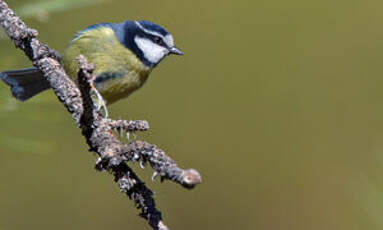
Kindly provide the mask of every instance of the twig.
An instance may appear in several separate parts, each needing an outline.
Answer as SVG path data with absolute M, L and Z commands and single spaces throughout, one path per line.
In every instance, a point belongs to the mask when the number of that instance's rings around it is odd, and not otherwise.
M 155 207 L 155 203 L 151 192 L 126 163 L 129 161 L 138 162 L 143 166 L 147 161 L 154 170 L 154 175 L 159 175 L 162 179 L 169 179 L 187 188 L 192 188 L 202 180 L 199 174 L 195 169 L 182 170 L 175 162 L 156 146 L 142 141 L 137 141 L 127 144 L 120 142 L 112 130 L 122 130 L 126 132 L 145 131 L 150 127 L 146 121 L 129 121 L 105 119 L 95 106 L 91 96 L 94 65 L 88 64 L 84 56 L 79 57 L 79 70 L 78 77 L 79 87 L 67 76 L 60 62 L 58 53 L 37 40 L 37 31 L 29 28 L 13 12 L 4 1 L 0 0 L 0 24 L 8 35 L 14 42 L 17 48 L 22 49 L 32 62 L 34 66 L 41 70 L 58 98 L 71 114 L 77 126 L 80 127 L 91 151 L 95 152 L 99 157 L 95 169 L 112 172 L 120 189 L 130 197 L 141 211 L 141 216 L 146 219 L 153 229 L 164 230 L 168 229 L 162 220 L 161 214 Z

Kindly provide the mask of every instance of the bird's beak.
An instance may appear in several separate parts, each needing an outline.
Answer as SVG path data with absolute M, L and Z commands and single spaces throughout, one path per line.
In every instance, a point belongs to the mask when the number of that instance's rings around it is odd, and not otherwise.
M 180 50 L 174 46 L 169 48 L 170 54 L 180 55 L 184 55 L 184 53 Z

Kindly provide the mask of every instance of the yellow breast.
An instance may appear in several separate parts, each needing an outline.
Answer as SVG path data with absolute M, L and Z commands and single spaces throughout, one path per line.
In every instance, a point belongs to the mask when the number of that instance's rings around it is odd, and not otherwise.
M 104 27 L 99 27 L 82 33 L 70 43 L 64 52 L 63 59 L 63 63 L 65 70 L 73 79 L 77 79 L 78 65 L 76 58 L 81 54 L 86 55 L 88 62 L 97 65 L 94 74 L 96 77 L 95 82 L 95 86 L 109 104 L 113 103 L 118 100 L 127 97 L 134 91 L 144 85 L 152 69 L 146 66 L 128 49 L 119 42 L 112 29 Z

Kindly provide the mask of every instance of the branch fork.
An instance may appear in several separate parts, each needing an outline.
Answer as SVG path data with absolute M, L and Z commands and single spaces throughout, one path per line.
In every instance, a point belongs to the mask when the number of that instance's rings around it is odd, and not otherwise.
M 114 179 L 117 183 L 121 191 L 125 193 L 135 204 L 137 208 L 141 210 L 140 216 L 144 218 L 153 229 L 160 230 L 168 230 L 162 219 L 161 212 L 156 209 L 153 193 L 128 165 L 127 162 L 139 162 L 142 167 L 148 163 L 154 170 L 153 178 L 159 176 L 162 180 L 170 180 L 186 188 L 191 189 L 201 182 L 201 177 L 197 170 L 179 168 L 175 161 L 165 154 L 165 152 L 156 146 L 146 142 L 138 140 L 122 143 L 115 135 L 114 129 L 127 134 L 139 131 L 145 131 L 149 129 L 148 121 L 141 120 L 131 121 L 121 120 L 114 120 L 105 118 L 92 100 L 92 93 L 95 89 L 93 85 L 94 76 L 92 74 L 95 66 L 87 63 L 85 56 L 78 56 L 79 68 L 77 85 L 68 77 L 60 63 L 59 55 L 56 51 L 41 43 L 37 39 L 38 32 L 27 27 L 25 23 L 10 9 L 4 1 L 0 0 L 0 23 L 11 40 L 13 40 L 17 48 L 22 49 L 35 66 L 41 70 L 61 103 L 65 106 L 84 136 L 91 152 L 95 152 L 98 156 L 96 163 L 96 169 L 109 172 L 114 175 Z

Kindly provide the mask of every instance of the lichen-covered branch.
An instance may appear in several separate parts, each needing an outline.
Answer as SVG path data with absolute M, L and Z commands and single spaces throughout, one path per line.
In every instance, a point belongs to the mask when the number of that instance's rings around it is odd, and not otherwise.
M 80 70 L 78 76 L 78 86 L 68 77 L 60 63 L 59 54 L 37 40 L 37 31 L 29 28 L 13 12 L 4 1 L 0 0 L 0 24 L 4 29 L 6 33 L 14 42 L 17 48 L 22 49 L 32 62 L 34 66 L 41 70 L 58 98 L 71 114 L 76 124 L 81 130 L 91 151 L 96 153 L 99 157 L 96 164 L 96 169 L 111 172 L 114 176 L 119 188 L 130 197 L 141 211 L 141 216 L 146 219 L 153 229 L 164 230 L 168 229 L 162 220 L 161 213 L 156 209 L 154 200 L 152 196 L 153 192 L 148 189 L 127 164 L 127 162 L 139 162 L 143 167 L 147 162 L 154 170 L 154 176 L 158 175 L 162 180 L 166 179 L 171 180 L 187 188 L 192 188 L 202 181 L 200 175 L 195 169 L 184 170 L 178 167 L 175 162 L 156 146 L 142 141 L 135 141 L 128 143 L 123 143 L 119 141 L 114 130 L 128 134 L 137 131 L 146 131 L 150 125 L 145 121 L 131 121 L 106 119 L 96 107 L 92 99 L 92 92 L 94 92 L 92 72 L 94 68 L 93 64 L 88 64 L 84 55 L 78 58 Z

